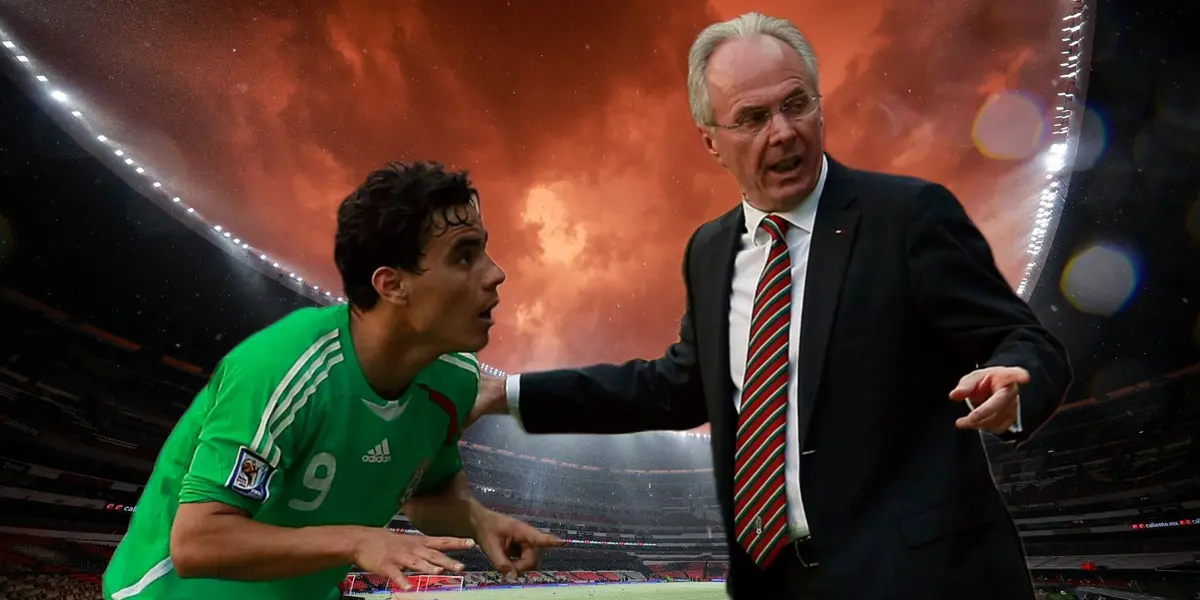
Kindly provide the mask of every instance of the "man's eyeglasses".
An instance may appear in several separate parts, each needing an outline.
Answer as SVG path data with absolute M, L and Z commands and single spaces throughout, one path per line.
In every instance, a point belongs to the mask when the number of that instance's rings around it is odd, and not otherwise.
M 750 136 L 756 135 L 766 129 L 777 112 L 793 122 L 798 122 L 814 114 L 820 106 L 820 96 L 804 93 L 790 98 L 781 105 L 777 111 L 760 108 L 748 110 L 739 114 L 732 124 L 713 124 L 713 126 Z

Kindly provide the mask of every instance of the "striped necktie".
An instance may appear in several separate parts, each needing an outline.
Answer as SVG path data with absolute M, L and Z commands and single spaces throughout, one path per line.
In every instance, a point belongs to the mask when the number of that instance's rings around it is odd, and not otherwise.
M 772 237 L 767 260 L 757 286 L 751 315 L 749 344 L 736 442 L 734 485 L 735 531 L 738 541 L 760 567 L 766 568 L 787 544 L 787 505 L 784 476 L 788 371 L 788 347 L 791 316 L 792 275 L 786 235 L 788 223 L 776 215 L 769 215 L 760 224 Z

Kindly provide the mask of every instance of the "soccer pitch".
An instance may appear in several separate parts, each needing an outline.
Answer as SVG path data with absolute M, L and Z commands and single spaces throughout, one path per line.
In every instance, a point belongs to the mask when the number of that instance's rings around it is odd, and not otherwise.
M 726 600 L 725 583 L 644 583 L 642 584 L 619 584 L 564 586 L 533 586 L 518 588 L 489 589 L 485 588 L 464 591 L 464 600 L 607 600 L 611 599 L 634 600 Z

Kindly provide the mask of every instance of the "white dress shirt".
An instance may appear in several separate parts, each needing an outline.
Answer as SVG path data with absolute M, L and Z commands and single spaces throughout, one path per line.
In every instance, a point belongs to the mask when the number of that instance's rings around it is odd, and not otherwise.
M 803 302 L 810 247 L 819 201 L 824 189 L 828 172 L 828 161 L 823 157 L 820 175 L 812 193 L 792 210 L 775 214 L 789 223 L 786 235 L 792 275 L 788 354 L 788 369 L 785 456 L 785 486 L 789 532 L 793 540 L 809 536 L 809 529 L 801 497 L 799 469 L 800 461 L 798 394 L 798 364 Z M 756 290 L 767 260 L 772 241 L 770 234 L 759 226 L 768 214 L 743 201 L 745 227 L 735 259 L 730 301 L 729 328 L 730 371 L 734 387 L 733 401 L 740 414 L 749 346 L 750 326 Z
M 798 364 L 803 302 L 810 247 L 819 201 L 824 189 L 828 173 L 828 159 L 823 157 L 820 175 L 812 194 L 791 211 L 776 213 L 790 224 L 786 235 L 792 272 L 792 298 L 789 334 L 785 461 L 785 479 L 789 534 L 794 539 L 806 538 L 810 532 L 801 497 L 799 468 L 800 460 L 798 401 Z M 743 209 L 746 227 L 735 259 L 730 301 L 729 327 L 730 373 L 735 388 L 732 401 L 740 412 L 749 342 L 750 326 L 755 292 L 769 253 L 772 237 L 758 226 L 768 214 L 743 201 Z M 519 400 L 520 386 L 519 375 L 510 375 L 506 382 L 506 392 L 510 413 L 520 422 Z M 1018 417 L 1010 431 L 1020 432 L 1020 411 L 1018 405 Z

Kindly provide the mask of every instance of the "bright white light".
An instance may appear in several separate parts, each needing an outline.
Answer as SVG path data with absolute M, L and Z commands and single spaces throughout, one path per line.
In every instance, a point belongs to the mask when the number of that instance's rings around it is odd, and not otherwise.
M 105 142 L 109 140 L 108 139 L 107 137 L 103 135 L 99 135 L 98 137 L 97 135 L 97 140 L 101 142 Z
M 26 56 L 22 55 L 18 55 L 16 58 L 19 62 L 24 63 L 29 63 L 30 59 Z
M 48 78 L 42 75 L 39 75 L 35 78 L 40 82 L 44 83 L 48 82 Z
M 72 111 L 71 115 L 78 118 L 82 118 L 82 113 L 79 111 Z
M 5 48 L 11 49 L 15 49 L 17 47 L 16 46 L 13 42 L 9 41 L 4 41 L 3 44 Z
M 117 149 L 119 150 L 115 150 L 114 153 L 117 156 L 124 156 L 124 154 L 125 154 L 123 150 Z
M 1057 173 L 1066 167 L 1065 157 L 1060 155 L 1048 154 L 1044 159 L 1046 170 L 1050 173 Z
M 124 162 L 128 165 L 133 165 L 134 161 L 130 158 L 126 158 Z
M 61 102 L 67 102 L 69 99 L 68 95 L 58 90 L 51 91 L 51 97 L 55 100 Z
M 223 229 L 221 225 L 215 225 L 214 228 L 214 230 L 219 232 Z
M 171 200 L 175 203 L 179 203 L 181 200 L 179 197 L 175 197 Z
M 159 182 L 154 182 L 153 185 L 153 187 L 157 188 L 161 188 L 162 186 L 163 185 Z
M 139 174 L 143 174 L 145 171 L 145 169 L 141 167 L 138 167 L 134 170 Z

